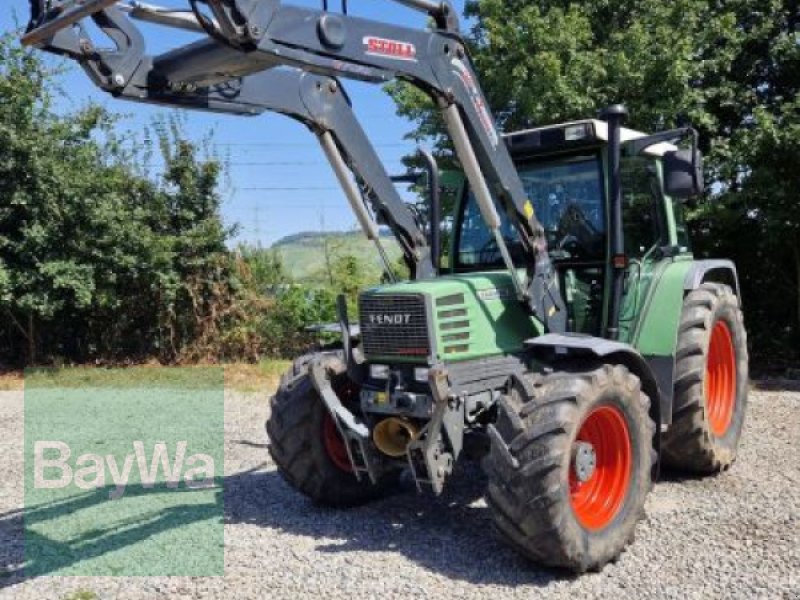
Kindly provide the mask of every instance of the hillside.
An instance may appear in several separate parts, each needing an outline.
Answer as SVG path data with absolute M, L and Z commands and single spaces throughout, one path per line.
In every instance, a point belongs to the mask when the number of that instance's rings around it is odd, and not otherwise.
M 332 256 L 354 256 L 363 264 L 364 268 L 374 272 L 375 279 L 379 278 L 382 271 L 381 261 L 375 246 L 359 232 L 329 232 L 309 231 L 286 236 L 273 244 L 272 248 L 278 251 L 283 261 L 285 269 L 296 281 L 322 281 L 325 270 L 325 248 L 327 243 L 328 251 Z M 394 238 L 389 234 L 382 234 L 382 242 L 391 260 L 396 260 L 400 255 L 400 250 Z

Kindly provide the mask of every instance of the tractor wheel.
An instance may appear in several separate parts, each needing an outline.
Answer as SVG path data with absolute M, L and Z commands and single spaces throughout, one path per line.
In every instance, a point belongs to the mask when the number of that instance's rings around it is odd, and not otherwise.
M 296 360 L 290 370 L 283 375 L 279 388 L 271 400 L 271 413 L 266 426 L 269 439 L 269 451 L 280 473 L 290 485 L 321 505 L 344 507 L 360 505 L 383 495 L 393 481 L 393 474 L 389 474 L 377 485 L 373 485 L 365 475 L 358 481 L 352 471 L 344 443 L 333 420 L 313 385 L 309 373 L 310 365 L 316 361 L 323 361 L 332 377 L 332 386 L 346 406 L 353 408 L 358 405 L 358 388 L 348 379 L 342 353 L 334 351 L 307 355 Z
M 673 411 L 673 422 L 663 438 L 663 461 L 667 466 L 696 473 L 707 474 L 725 470 L 733 463 L 744 421 L 748 391 L 748 358 L 746 332 L 738 299 L 729 286 L 715 283 L 705 283 L 685 297 L 680 323 L 677 348 Z
M 642 392 L 639 379 L 622 366 L 597 365 L 593 368 L 570 368 L 543 376 L 527 376 L 515 383 L 510 393 L 499 400 L 497 423 L 489 428 L 491 447 L 486 463 L 489 478 L 488 499 L 496 527 L 502 537 L 524 555 L 538 563 L 579 572 L 598 570 L 617 557 L 633 539 L 635 526 L 644 513 L 644 503 L 651 486 L 651 469 L 655 460 L 653 445 L 655 426 L 648 413 L 651 400 Z

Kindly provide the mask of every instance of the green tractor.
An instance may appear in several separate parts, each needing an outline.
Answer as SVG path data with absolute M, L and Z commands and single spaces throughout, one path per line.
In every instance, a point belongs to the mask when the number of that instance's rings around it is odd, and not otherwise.
M 602 120 L 588 120 L 499 135 L 460 32 L 456 11 L 448 0 L 394 0 L 426 15 L 431 28 L 420 30 L 365 19 L 330 10 L 326 0 L 319 11 L 274 0 L 189 0 L 189 11 L 107 0 L 31 0 L 31 20 L 22 43 L 77 61 L 95 85 L 118 99 L 247 116 L 273 111 L 302 122 L 319 141 L 366 236 L 375 242 L 391 272 L 381 241 L 379 223 L 396 235 L 411 279 L 367 290 L 360 297 L 358 323 L 351 324 L 343 297 L 339 302 L 340 349 L 298 358 L 273 397 L 267 427 L 271 455 L 287 482 L 317 502 L 346 508 L 387 494 L 404 471 L 422 488 L 441 494 L 457 460 L 479 456 L 488 477 L 487 497 L 498 532 L 515 548 L 538 563 L 580 571 L 599 569 L 629 544 L 660 463 L 701 474 L 719 473 L 733 463 L 743 423 L 748 389 L 747 347 L 735 267 L 729 260 L 693 260 L 683 220 L 683 201 L 703 191 L 702 162 L 694 129 L 684 128 L 647 135 L 624 128 L 625 107 L 608 107 Z M 424 91 L 439 110 L 467 182 L 454 213 L 442 219 L 435 161 L 427 154 L 431 213 L 425 218 L 407 207 L 353 113 L 342 78 L 381 84 L 398 78 Z M 146 52 L 145 41 L 134 20 L 194 32 L 201 38 L 154 56 Z M 448 260 L 441 259 L 441 221 L 453 223 Z M 94 43 L 87 19 L 107 38 L 104 46 Z
M 505 266 L 500 247 L 482 218 L 476 196 L 465 188 L 455 210 L 448 265 L 436 278 L 390 284 L 367 290 L 360 296 L 359 327 L 350 326 L 346 349 L 301 357 L 281 381 L 267 426 L 272 454 L 282 474 L 296 488 L 321 504 L 354 506 L 386 494 L 402 470 L 410 471 L 417 483 L 439 492 L 456 459 L 479 456 L 488 477 L 487 499 L 498 531 L 513 547 L 539 563 L 578 570 L 595 569 L 615 558 L 632 539 L 660 459 L 669 467 L 709 475 L 728 468 L 734 459 L 744 417 L 748 388 L 747 347 L 735 268 L 728 260 L 700 261 L 693 259 L 683 218 L 685 198 L 700 191 L 698 154 L 621 127 L 618 142 L 609 138 L 610 123 L 588 120 L 511 133 L 504 138 L 547 241 L 563 295 L 567 333 L 552 334 L 517 301 L 512 273 Z M 322 398 L 331 391 L 364 429 L 367 441 L 342 434 Z M 524 260 L 515 231 L 504 218 L 499 230 L 521 277 Z M 355 354 L 360 374 L 349 373 L 346 353 Z

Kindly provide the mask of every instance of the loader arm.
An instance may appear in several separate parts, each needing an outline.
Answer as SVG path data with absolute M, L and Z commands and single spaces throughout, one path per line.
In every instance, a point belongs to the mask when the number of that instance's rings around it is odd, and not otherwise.
M 283 65 L 329 77 L 345 77 L 379 84 L 400 78 L 428 93 L 439 106 L 461 163 L 487 225 L 493 233 L 516 288 L 518 296 L 549 331 L 563 332 L 566 326 L 566 313 L 558 284 L 557 275 L 550 260 L 543 231 L 493 119 L 459 31 L 451 3 L 426 0 L 393 0 L 430 14 L 438 27 L 431 31 L 417 30 L 346 15 L 282 4 L 281 0 L 205 0 L 214 18 L 200 16 L 196 0 L 190 0 L 195 14 L 209 37 L 151 58 L 144 65 L 149 84 L 172 90 L 184 90 L 221 84 Z M 61 10 L 37 15 L 23 41 L 33 45 L 50 45 L 67 31 L 62 28 L 90 15 L 112 39 L 118 32 L 105 29 L 103 21 L 121 13 L 106 0 L 72 1 L 57 2 Z M 102 74 L 102 87 L 117 95 L 135 96 L 143 81 L 142 60 L 136 68 L 125 62 L 129 57 L 116 57 L 121 71 L 112 66 Z M 504 209 L 518 233 L 526 260 L 528 282 L 520 282 L 502 234 L 495 201 Z M 348 140 L 338 140 L 349 151 Z
M 388 225 L 397 238 L 413 278 L 425 278 L 435 274 L 427 239 L 398 193 L 375 150 L 356 118 L 344 90 L 334 78 L 291 68 L 274 68 L 208 85 L 165 85 L 152 57 L 145 54 L 144 42 L 123 11 L 138 19 L 188 30 L 202 31 L 194 15 L 141 4 L 109 8 L 91 16 L 116 44 L 115 50 L 95 50 L 87 38 L 71 29 L 59 31 L 43 48 L 77 60 L 97 86 L 120 98 L 141 102 L 230 114 L 253 116 L 268 112 L 280 113 L 301 122 L 315 134 L 341 183 L 365 235 L 377 245 L 387 261 L 380 243 L 377 225 L 365 207 L 364 200 L 369 202 L 378 220 Z M 354 184 L 348 169 L 356 178 L 358 189 Z M 125 80 L 126 84 L 120 87 L 117 82 Z

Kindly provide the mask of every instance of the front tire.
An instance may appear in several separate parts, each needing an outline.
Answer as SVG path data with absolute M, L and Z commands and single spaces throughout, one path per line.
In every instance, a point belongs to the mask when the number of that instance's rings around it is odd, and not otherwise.
M 496 527 L 502 537 L 525 556 L 539 563 L 580 572 L 599 569 L 618 556 L 633 539 L 635 526 L 643 514 L 645 498 L 651 487 L 651 469 L 655 459 L 653 444 L 655 425 L 648 415 L 650 400 L 641 390 L 640 380 L 622 366 L 604 365 L 590 370 L 571 368 L 544 376 L 529 375 L 516 382 L 510 393 L 499 400 L 497 423 L 489 428 L 491 447 L 486 464 L 489 479 L 488 498 Z
M 336 351 L 307 355 L 299 358 L 282 378 L 279 388 L 271 400 L 271 413 L 266 426 L 269 439 L 269 451 L 280 473 L 289 484 L 318 504 L 336 507 L 357 506 L 380 497 L 386 493 L 396 478 L 396 474 L 388 473 L 374 486 L 365 474 L 359 482 L 352 472 L 345 447 L 331 416 L 313 385 L 309 373 L 311 364 L 320 360 L 330 375 L 332 386 L 344 404 L 353 408 L 357 404 L 358 390 L 347 377 L 345 363 L 341 352 Z
M 663 458 L 665 465 L 681 470 L 702 474 L 710 474 L 725 470 L 734 462 L 745 416 L 749 383 L 748 378 L 748 357 L 746 332 L 738 299 L 729 286 L 715 283 L 705 283 L 685 297 L 679 329 L 673 407 L 673 422 L 663 438 Z

